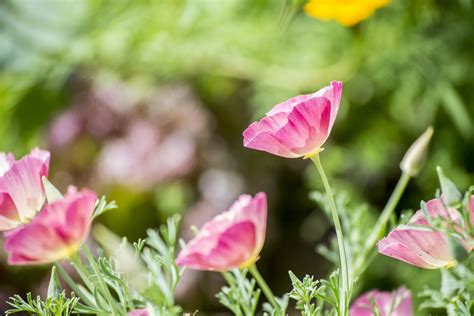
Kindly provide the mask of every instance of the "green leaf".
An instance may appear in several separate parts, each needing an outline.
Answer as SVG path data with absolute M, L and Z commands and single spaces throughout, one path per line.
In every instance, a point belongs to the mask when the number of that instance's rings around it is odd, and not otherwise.
M 51 204 L 56 201 L 59 200 L 63 199 L 63 196 L 59 190 L 44 176 L 43 175 L 42 180 L 45 191 L 46 197 L 49 204 Z
M 294 288 L 297 285 L 303 284 L 302 283 L 294 273 L 291 270 L 288 272 L 293 285 Z
M 95 209 L 93 215 L 93 217 L 94 219 L 99 216 L 110 210 L 117 209 L 117 206 L 114 200 L 109 203 L 107 203 L 105 196 L 103 196 L 98 200 L 97 200 Z
M 53 266 L 51 271 L 51 275 L 47 293 L 47 298 L 51 298 L 58 297 L 62 293 L 62 289 L 59 280 L 55 265 Z
M 441 188 L 442 196 L 444 202 L 449 206 L 453 206 L 461 202 L 462 198 L 462 194 L 460 192 L 456 187 L 452 180 L 445 176 L 441 168 L 442 167 L 437 166 L 437 171 Z

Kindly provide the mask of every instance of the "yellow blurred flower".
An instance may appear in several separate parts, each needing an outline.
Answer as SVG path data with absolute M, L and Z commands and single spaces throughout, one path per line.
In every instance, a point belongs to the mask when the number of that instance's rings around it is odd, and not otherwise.
M 309 0 L 304 9 L 307 14 L 315 18 L 323 20 L 335 20 L 339 23 L 345 26 L 352 26 L 369 17 L 373 14 L 375 10 L 389 4 L 390 0 Z

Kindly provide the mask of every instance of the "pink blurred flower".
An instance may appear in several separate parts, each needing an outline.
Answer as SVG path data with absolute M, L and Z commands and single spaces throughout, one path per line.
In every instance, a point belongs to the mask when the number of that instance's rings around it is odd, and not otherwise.
M 149 313 L 147 309 L 135 309 L 137 310 L 130 311 L 128 314 L 128 316 L 149 316 Z
M 8 262 L 11 265 L 28 265 L 50 263 L 67 257 L 76 252 L 87 237 L 90 230 L 91 223 L 97 197 L 94 192 L 87 190 L 83 190 L 79 192 L 70 189 L 67 195 L 63 198 L 45 206 L 37 216 L 28 224 L 9 232 L 5 232 L 5 250 L 9 253 Z
M 48 175 L 50 155 L 49 151 L 45 151 L 35 148 L 30 154 L 17 161 L 11 153 L 0 153 L 0 231 L 12 229 L 26 223 L 33 218 L 43 205 L 45 201 L 45 194 L 42 182 L 42 177 Z
M 470 202 L 470 221 L 472 226 L 474 226 L 474 193 L 471 197 Z
M 370 316 L 374 315 L 389 316 L 409 316 L 413 315 L 411 292 L 403 287 L 394 292 L 382 292 L 377 290 L 373 290 L 365 293 L 355 300 L 350 309 L 350 316 Z M 375 314 L 374 310 L 378 310 L 381 314 Z
M 61 113 L 53 119 L 48 128 L 47 134 L 49 147 L 53 150 L 62 148 L 70 144 L 78 137 L 82 130 L 84 118 L 83 109 L 79 107 L 73 107 Z
M 431 226 L 422 210 L 418 210 L 406 226 L 397 228 L 389 233 L 389 235 L 378 242 L 377 246 L 380 253 L 422 268 L 430 269 L 434 269 L 453 266 L 456 262 L 451 250 L 450 244 L 448 238 L 445 233 L 417 228 L 410 229 L 410 226 Z M 459 215 L 456 210 L 449 208 L 445 208 L 441 199 L 437 198 L 427 202 L 427 211 L 432 218 L 440 217 L 447 222 L 450 221 L 454 224 L 456 231 L 462 228 L 456 224 L 459 222 Z
M 97 173 L 104 182 L 120 183 L 138 190 L 149 189 L 155 187 L 157 183 L 181 177 L 193 169 L 196 159 L 196 145 L 193 139 L 187 135 L 177 132 L 173 132 L 163 136 L 153 123 L 145 120 L 133 120 L 130 125 L 125 137 L 106 142 L 98 158 Z
M 330 85 L 312 94 L 303 95 L 297 96 L 275 106 L 264 118 L 257 122 L 252 123 L 243 133 L 245 147 L 268 152 L 275 155 L 290 158 L 294 158 L 311 155 L 320 150 L 330 133 L 338 112 L 342 91 L 342 83 L 338 81 L 333 81 Z
M 233 203 L 229 210 L 215 217 L 204 225 L 195 238 L 192 239 L 182 250 L 177 257 L 176 262 L 179 266 L 186 266 L 193 269 L 204 270 L 227 271 L 234 268 L 250 266 L 257 260 L 265 240 L 267 212 L 267 202 L 265 193 L 260 192 L 253 198 L 249 195 L 241 195 L 236 202 Z

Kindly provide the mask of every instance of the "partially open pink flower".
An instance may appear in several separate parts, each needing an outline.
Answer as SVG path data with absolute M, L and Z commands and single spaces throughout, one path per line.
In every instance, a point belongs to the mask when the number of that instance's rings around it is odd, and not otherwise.
M 11 231 L 5 233 L 5 250 L 9 253 L 8 262 L 11 265 L 28 265 L 50 263 L 67 257 L 75 253 L 86 239 L 90 230 L 91 223 L 97 197 L 94 192 L 87 190 L 80 191 L 70 191 L 64 198 L 44 207 L 32 221 L 28 224 Z
M 431 226 L 422 210 L 418 210 L 410 220 L 407 226 L 397 228 L 389 233 L 389 235 L 378 242 L 377 246 L 380 253 L 422 268 L 430 269 L 434 269 L 453 266 L 456 262 L 450 246 L 448 238 L 445 233 L 436 231 L 424 230 L 414 227 L 411 230 L 410 226 Z M 441 217 L 441 219 L 455 223 L 459 220 L 459 214 L 453 209 L 445 208 L 441 199 L 436 198 L 427 202 L 427 210 L 431 218 Z
M 0 153 L 0 231 L 12 229 L 26 223 L 33 218 L 43 205 L 45 201 L 45 194 L 42 182 L 42 177 L 48 175 L 50 155 L 49 151 L 45 151 L 35 148 L 30 154 L 17 161 L 11 153 Z
M 267 202 L 265 193 L 259 193 L 253 198 L 249 195 L 243 195 L 232 205 L 228 211 L 217 216 L 205 224 L 199 232 L 196 237 L 191 240 L 178 255 L 176 262 L 179 266 L 186 266 L 193 269 L 206 270 L 226 271 L 234 268 L 250 266 L 257 260 L 265 240 L 267 212 Z
M 128 314 L 128 316 L 149 316 L 149 313 L 147 309 L 135 309 L 137 310 L 130 311 Z
M 370 316 L 374 315 L 389 316 L 409 316 L 413 315 L 412 299 L 410 291 L 405 288 L 400 288 L 394 292 L 385 292 L 374 290 L 365 293 L 355 300 L 350 309 L 350 316 Z M 374 312 L 378 310 L 378 313 Z
M 338 81 L 332 81 L 331 85 L 311 94 L 297 96 L 275 106 L 264 118 L 257 122 L 252 123 L 243 133 L 245 147 L 268 152 L 275 155 L 290 158 L 294 158 L 308 156 L 318 151 L 329 136 L 338 112 L 342 91 L 342 83 Z

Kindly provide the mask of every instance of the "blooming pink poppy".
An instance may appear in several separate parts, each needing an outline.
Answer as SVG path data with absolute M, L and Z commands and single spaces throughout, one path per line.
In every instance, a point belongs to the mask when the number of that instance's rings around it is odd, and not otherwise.
M 245 147 L 268 152 L 275 155 L 290 158 L 296 158 L 305 156 L 309 156 L 321 150 L 321 147 L 329 136 L 338 112 L 342 91 L 342 83 L 338 81 L 332 81 L 331 85 L 311 94 L 297 96 L 277 105 L 269 112 L 260 121 L 252 123 L 243 133 Z
M 419 267 L 429 269 L 434 269 L 453 266 L 456 262 L 451 250 L 448 238 L 444 233 L 417 228 L 409 229 L 412 225 L 423 226 L 431 226 L 422 210 L 418 210 L 410 220 L 407 226 L 397 228 L 390 232 L 388 236 L 384 238 L 377 243 L 378 251 L 383 254 Z M 438 198 L 428 201 L 426 206 L 429 214 L 432 218 L 439 217 L 448 220 L 448 218 L 455 223 L 459 220 L 459 214 L 453 209 L 446 209 L 441 199 Z
M 45 151 L 35 148 L 30 154 L 17 161 L 11 153 L 0 153 L 0 231 L 12 229 L 26 223 L 33 218 L 43 205 L 45 201 L 45 194 L 42 182 L 42 177 L 48 175 L 50 155 L 49 151 Z
M 176 262 L 179 266 L 186 266 L 193 269 L 206 270 L 227 271 L 234 268 L 250 266 L 257 260 L 265 240 L 267 212 L 267 202 L 265 193 L 259 193 L 253 198 L 249 195 L 241 195 L 237 201 L 235 201 L 228 211 L 217 216 L 205 224 L 199 232 L 182 250 L 177 257 Z
M 370 316 L 374 315 L 389 316 L 409 316 L 413 315 L 412 299 L 410 291 L 403 287 L 394 292 L 385 292 L 374 290 L 365 293 L 356 299 L 351 306 L 349 316 Z M 374 314 L 376 309 L 380 314 Z
M 91 226 L 92 216 L 97 198 L 97 196 L 94 192 L 87 190 L 78 191 L 70 190 L 64 198 L 44 206 L 42 210 L 33 219 L 30 223 L 13 230 L 5 233 L 5 250 L 9 253 L 8 262 L 11 265 L 28 265 L 50 263 L 67 257 L 75 253 L 87 237 Z
M 137 310 L 130 311 L 128 314 L 128 316 L 149 316 L 149 313 L 147 309 L 135 309 Z

